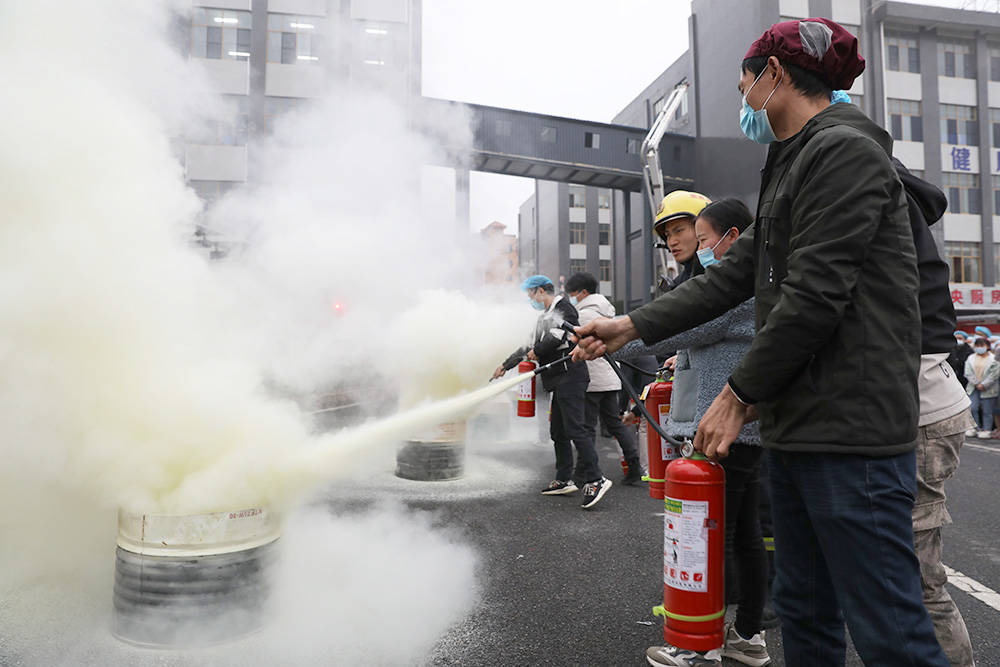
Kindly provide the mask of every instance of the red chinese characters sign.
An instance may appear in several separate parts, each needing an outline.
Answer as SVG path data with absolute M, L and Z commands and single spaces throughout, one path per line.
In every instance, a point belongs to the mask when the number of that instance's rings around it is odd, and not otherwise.
M 973 284 L 951 283 L 949 287 L 953 304 L 957 310 L 974 310 L 978 311 L 991 310 L 1000 311 L 1000 286 L 982 286 Z

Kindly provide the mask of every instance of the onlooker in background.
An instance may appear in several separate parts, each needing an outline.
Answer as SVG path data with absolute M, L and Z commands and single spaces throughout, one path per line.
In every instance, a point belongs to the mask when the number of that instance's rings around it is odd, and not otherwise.
M 999 392 L 997 382 L 1000 377 L 1000 363 L 990 354 L 987 339 L 978 337 L 974 341 L 974 355 L 967 358 L 964 374 L 968 382 L 966 389 L 971 401 L 971 412 L 978 428 L 966 431 L 967 436 L 975 435 L 984 439 L 989 437 L 995 400 Z
M 551 393 L 550 434 L 554 444 L 556 463 L 556 478 L 541 492 L 545 495 L 562 495 L 578 491 L 578 483 L 583 485 L 583 508 L 588 509 L 596 505 L 613 484 L 602 475 L 592 433 L 585 426 L 586 392 L 590 379 L 587 364 L 563 362 L 544 372 L 541 376 L 543 387 Z M 493 377 L 498 378 L 525 358 L 536 361 L 543 365 L 556 361 L 569 353 L 572 343 L 564 330 L 560 327 L 564 322 L 575 325 L 579 323 L 577 311 L 567 298 L 554 295 L 554 283 L 545 275 L 534 275 L 525 280 L 520 287 L 527 293 L 533 308 L 542 312 L 538 319 L 532 344 L 514 351 L 494 372 Z M 573 450 L 575 445 L 577 456 L 575 468 Z
M 752 665 L 764 665 L 769 660 L 762 628 L 762 617 L 767 591 L 768 567 L 758 514 L 759 488 L 758 471 L 763 454 L 758 423 L 753 422 L 743 426 L 727 457 L 719 461 L 725 471 L 725 577 L 728 599 L 737 598 L 738 609 L 734 623 L 727 627 L 721 655 Z M 625 359 L 637 354 L 663 354 L 676 349 L 671 407 L 666 428 L 668 434 L 678 438 L 694 438 L 697 425 L 751 346 L 755 332 L 754 301 L 752 297 L 720 317 L 649 346 L 637 340 L 629 343 L 612 356 Z M 717 262 L 754 220 L 743 201 L 730 197 L 707 205 L 696 220 L 695 226 L 700 246 L 697 255 L 704 269 Z M 656 648 L 663 664 L 697 664 L 719 658 L 718 651 L 699 654 L 672 646 Z
M 949 365 L 951 366 L 963 387 L 968 383 L 965 377 L 965 363 L 968 358 L 973 352 L 972 348 L 967 342 L 969 337 L 963 330 L 954 330 L 955 345 L 952 349 L 947 359 Z
M 639 457 L 634 430 L 622 422 L 619 416 L 619 393 L 622 388 L 621 382 L 605 358 L 586 362 L 590 377 L 586 398 L 585 423 L 592 437 L 596 437 L 596 426 L 599 420 L 602 425 L 619 443 L 628 471 L 622 482 L 627 485 L 633 485 L 641 480 L 643 472 Z M 599 291 L 599 281 L 591 273 L 581 272 L 572 275 L 566 282 L 566 291 L 572 304 L 577 308 L 581 325 L 600 317 L 615 317 L 615 308 Z
M 988 341 L 991 337 L 993 335 L 990 329 L 984 326 L 978 326 L 974 328 L 974 335 L 978 337 L 982 337 Z
M 919 407 L 917 462 L 917 495 L 912 513 L 915 549 L 919 561 L 924 604 L 933 622 L 935 634 L 951 667 L 974 667 L 972 646 L 963 617 L 946 589 L 947 574 L 942 563 L 942 526 L 952 522 L 945 503 L 944 483 L 958 470 L 959 451 L 965 440 L 964 431 L 972 425 L 968 397 L 951 366 L 945 362 L 952 347 L 956 319 L 949 288 L 950 267 L 941 258 L 929 226 L 941 218 L 947 206 L 947 199 L 940 189 L 913 175 L 895 158 L 894 164 L 906 191 L 910 224 L 916 251 L 920 285 L 918 297 L 921 317 L 921 358 L 918 379 Z

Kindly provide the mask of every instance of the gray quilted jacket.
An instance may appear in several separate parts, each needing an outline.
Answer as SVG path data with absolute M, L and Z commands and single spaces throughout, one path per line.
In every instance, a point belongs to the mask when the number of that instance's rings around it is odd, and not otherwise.
M 675 368 L 667 433 L 677 437 L 693 437 L 698 423 L 716 397 L 722 391 L 730 376 L 751 346 L 755 331 L 754 299 L 753 297 L 715 319 L 647 347 L 641 340 L 632 341 L 613 354 L 614 358 L 627 360 L 640 356 L 651 354 L 662 356 L 678 350 L 677 363 Z M 759 423 L 753 422 L 743 426 L 737 441 L 744 444 L 761 445 Z

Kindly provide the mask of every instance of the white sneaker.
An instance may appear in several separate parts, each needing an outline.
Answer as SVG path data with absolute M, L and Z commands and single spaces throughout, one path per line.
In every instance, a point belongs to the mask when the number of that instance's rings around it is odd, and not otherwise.
M 969 428 L 965 433 L 965 436 L 970 437 L 975 437 L 977 434 L 977 429 L 973 428 Z
M 722 651 L 722 656 L 753 667 L 761 667 L 770 663 L 770 658 L 766 648 L 764 631 L 759 632 L 749 639 L 745 639 L 738 633 L 733 625 L 728 625 L 725 636 L 725 641 Z
M 653 667 L 709 667 L 721 665 L 721 654 L 719 648 L 706 652 L 698 652 L 667 645 L 650 647 L 646 652 L 647 663 Z
M 984 430 L 978 432 L 977 437 L 980 439 L 986 439 L 990 438 L 990 431 Z

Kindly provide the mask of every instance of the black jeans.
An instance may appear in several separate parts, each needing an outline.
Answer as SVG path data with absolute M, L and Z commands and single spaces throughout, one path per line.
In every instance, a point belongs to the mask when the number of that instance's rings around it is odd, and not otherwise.
M 739 590 L 736 596 L 739 605 L 734 625 L 738 633 L 745 638 L 749 638 L 760 631 L 763 609 L 767 593 L 767 581 L 768 567 L 759 518 L 759 493 L 760 485 L 758 473 L 763 454 L 763 447 L 733 443 L 728 457 L 719 460 L 725 472 L 725 581 Z
M 598 419 L 619 443 L 624 457 L 628 462 L 638 462 L 638 453 L 634 429 L 622 423 L 619 414 L 619 390 L 586 393 L 585 425 L 592 440 L 596 439 L 596 427 Z
M 600 480 L 602 476 L 595 447 L 593 431 L 588 429 L 585 422 L 586 400 L 586 390 L 589 379 L 582 382 L 578 381 L 565 382 L 552 389 L 551 403 L 550 434 L 554 444 L 556 460 L 556 479 L 563 481 L 573 480 L 577 485 Z M 573 449 L 575 444 L 577 455 L 575 471 Z
M 866 665 L 898 665 L 947 667 L 948 663 L 935 637 L 933 625 L 923 603 L 919 565 L 915 553 L 911 513 L 917 488 L 914 452 L 879 458 L 839 453 L 767 451 L 776 543 L 775 607 L 781 619 L 785 663 L 788 667 L 845 665 L 845 619 L 857 652 Z

